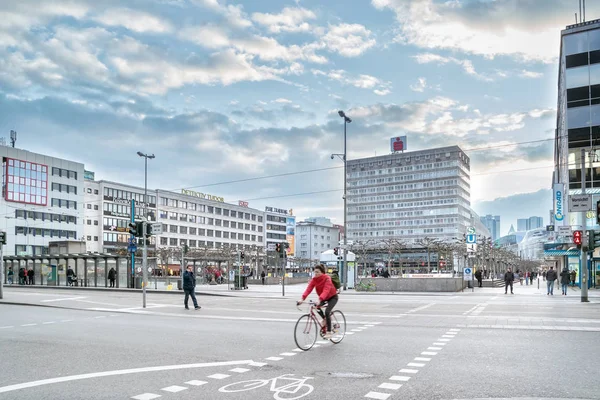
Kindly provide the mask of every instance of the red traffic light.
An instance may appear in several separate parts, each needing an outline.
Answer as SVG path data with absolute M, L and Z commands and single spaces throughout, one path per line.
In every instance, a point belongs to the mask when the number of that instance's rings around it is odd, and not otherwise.
M 575 245 L 582 245 L 582 231 L 580 230 L 576 230 L 574 231 L 573 232 L 573 241 Z

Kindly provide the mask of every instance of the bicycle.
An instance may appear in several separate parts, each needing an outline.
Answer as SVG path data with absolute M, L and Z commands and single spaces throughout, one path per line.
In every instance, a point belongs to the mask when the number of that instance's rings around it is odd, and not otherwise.
M 275 392 L 273 396 L 275 400 L 292 400 L 299 399 L 310 394 L 315 389 L 311 384 L 305 383 L 313 377 L 293 378 L 294 374 L 285 374 L 283 375 L 269 379 L 260 379 L 237 382 L 221 387 L 218 392 L 226 393 L 239 392 L 257 389 L 271 383 L 270 388 L 270 392 Z M 291 382 L 278 386 L 278 380 Z
M 357 283 L 355 289 L 357 291 L 361 291 L 372 292 L 376 291 L 376 285 L 370 280 L 366 281 L 368 282 L 364 282 L 362 281 Z
M 326 323 L 324 315 L 318 304 L 311 300 L 309 303 L 309 312 L 301 316 L 298 320 L 295 326 L 294 335 L 295 343 L 301 350 L 306 351 L 310 350 L 316 342 L 318 332 L 323 339 L 326 332 Z M 334 310 L 331 314 L 331 320 L 333 336 L 329 339 L 332 343 L 337 344 L 341 342 L 345 336 L 346 330 L 346 320 L 344 314 L 339 310 Z M 317 313 L 321 319 L 317 318 Z

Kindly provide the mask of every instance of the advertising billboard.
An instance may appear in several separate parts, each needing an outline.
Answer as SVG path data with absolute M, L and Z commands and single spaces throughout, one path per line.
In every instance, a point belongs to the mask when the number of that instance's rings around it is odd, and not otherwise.
M 287 249 L 287 253 L 288 257 L 290 256 L 294 256 L 295 252 L 295 230 L 296 224 L 294 216 L 287 216 L 286 219 L 286 240 L 289 244 L 289 248 Z
M 555 183 L 553 186 L 553 209 L 555 222 L 555 226 L 560 226 L 564 225 L 566 213 L 565 204 L 565 191 L 564 189 L 565 185 L 560 183 Z
M 390 149 L 394 154 L 394 152 L 403 151 L 407 150 L 407 137 L 405 136 L 399 136 L 395 137 L 390 138 Z

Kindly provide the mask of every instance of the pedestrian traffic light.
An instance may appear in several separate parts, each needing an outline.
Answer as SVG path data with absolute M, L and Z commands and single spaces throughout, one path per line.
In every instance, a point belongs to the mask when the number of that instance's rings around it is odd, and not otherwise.
M 244 260 L 245 255 L 243 251 L 241 251 L 240 254 L 240 259 L 243 260 Z
M 281 254 L 282 247 L 281 243 L 277 243 L 276 246 L 276 253 Z
M 6 243 L 6 233 L 5 231 L 1 231 L 0 234 L 0 244 L 5 245 Z
M 339 253 L 339 251 L 337 247 L 336 246 L 333 250 L 335 256 L 336 254 L 336 257 Z
M 582 244 L 582 236 L 583 232 L 580 230 L 577 230 L 573 231 L 573 243 L 579 247 L 577 248 L 580 248 Z

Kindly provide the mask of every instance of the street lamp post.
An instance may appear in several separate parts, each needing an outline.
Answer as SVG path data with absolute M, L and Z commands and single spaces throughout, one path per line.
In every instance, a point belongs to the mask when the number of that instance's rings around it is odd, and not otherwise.
M 144 198 L 144 206 L 143 217 L 144 217 L 142 233 L 143 247 L 142 275 L 143 277 L 142 287 L 143 295 L 143 308 L 146 308 L 146 288 L 148 280 L 147 259 L 147 241 L 146 236 L 148 220 L 148 211 L 147 204 L 148 206 L 147 189 L 147 171 L 148 159 L 155 159 L 155 154 L 148 155 L 138 151 L 137 154 L 141 157 L 145 157 L 145 175 Z
M 347 264 L 347 236 L 348 232 L 347 221 L 347 124 L 353 122 L 349 117 L 345 115 L 344 111 L 340 110 L 338 113 L 340 117 L 344 119 L 344 150 L 343 154 L 332 154 L 331 158 L 333 159 L 335 155 L 339 157 L 343 160 L 344 166 L 344 192 L 343 196 L 344 204 L 343 208 L 344 216 L 344 220 L 343 257 L 343 268 L 342 275 L 343 289 L 347 290 L 348 271 Z

